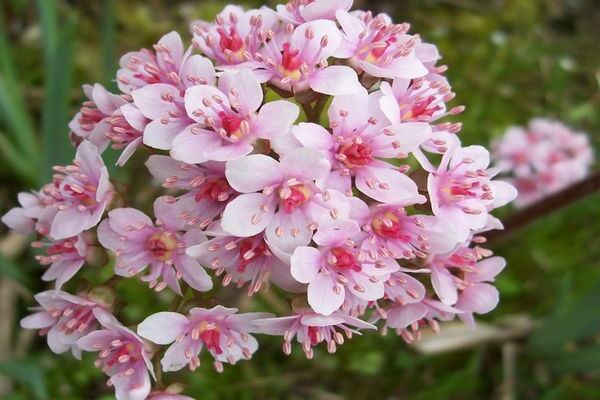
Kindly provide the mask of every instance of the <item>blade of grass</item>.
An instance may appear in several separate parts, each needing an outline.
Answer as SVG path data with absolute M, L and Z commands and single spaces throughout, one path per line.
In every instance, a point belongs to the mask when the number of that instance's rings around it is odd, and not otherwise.
M 39 360 L 32 359 L 28 360 L 12 360 L 0 363 L 0 373 L 11 378 L 12 378 L 31 390 L 35 399 L 44 400 L 49 398 L 48 389 L 43 369 L 39 364 Z
M 39 154 L 37 142 L 34 131 L 34 126 L 30 118 L 23 96 L 20 84 L 17 79 L 16 70 L 14 59 L 10 50 L 8 37 L 2 7 L 0 7 L 0 117 L 4 122 L 8 134 L 15 145 L 25 154 L 29 157 L 31 163 L 35 163 L 39 158 Z
M 19 150 L 15 148 L 13 144 L 9 141 L 4 133 L 0 131 L 0 155 L 4 163 L 6 163 L 18 177 L 22 179 L 27 186 L 32 187 L 36 187 L 39 183 L 38 169 L 36 164 L 27 156 L 23 155 Z
M 102 62 L 105 86 L 110 91 L 116 90 L 115 75 L 117 67 L 115 52 L 116 50 L 116 18 L 113 0 L 102 0 L 101 29 Z
M 8 276 L 23 284 L 27 287 L 29 287 L 30 283 L 26 275 L 23 271 L 16 263 L 1 252 L 0 253 L 0 275 Z
M 71 83 L 73 47 L 73 39 L 76 23 L 75 17 L 71 16 L 66 20 L 62 29 L 58 29 L 58 17 L 55 2 L 38 0 L 38 7 L 44 34 L 44 42 L 46 69 L 45 99 L 43 113 L 43 153 L 42 174 L 46 180 L 51 178 L 53 165 L 65 164 L 72 156 L 72 148 L 69 143 L 67 126 L 69 119 L 69 91 Z

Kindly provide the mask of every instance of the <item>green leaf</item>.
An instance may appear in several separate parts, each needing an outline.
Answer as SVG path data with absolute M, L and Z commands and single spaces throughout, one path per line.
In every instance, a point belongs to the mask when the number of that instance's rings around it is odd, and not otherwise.
M 587 293 L 580 298 L 568 311 L 548 318 L 533 332 L 530 343 L 533 350 L 541 355 L 554 355 L 561 351 L 566 343 L 573 342 L 590 337 L 600 331 L 600 307 L 595 306 L 600 303 L 600 282 L 596 282 Z
M 22 283 L 27 287 L 29 283 L 29 280 L 27 276 L 19 266 L 12 260 L 2 253 L 0 251 L 0 275 L 8 276 Z
M 109 91 L 113 91 L 116 89 L 115 78 L 115 74 L 117 67 L 115 51 L 116 49 L 116 18 L 113 0 L 102 0 L 102 7 L 101 30 L 102 62 L 104 75 L 104 79 L 106 87 Z
M 72 157 L 72 149 L 68 137 L 69 105 L 69 93 L 71 82 L 74 35 L 76 24 L 76 20 L 74 16 L 69 17 L 64 23 L 62 30 L 57 29 L 58 18 L 54 2 L 38 0 L 38 7 L 44 33 L 44 47 L 46 55 L 45 99 L 43 113 L 43 154 L 42 173 L 45 179 L 49 180 L 52 175 L 52 166 L 66 164 Z
M 38 362 L 31 360 L 13 360 L 1 363 L 0 364 L 0 373 L 17 381 L 26 387 L 30 388 L 36 399 L 43 400 L 49 399 L 48 389 L 46 383 L 43 371 Z
M 31 159 L 23 154 L 11 143 L 3 132 L 0 132 L 0 156 L 5 163 L 9 166 L 16 175 L 25 180 L 27 184 L 33 187 L 39 183 L 38 180 L 37 167 L 35 163 L 32 163 Z
M 11 140 L 18 148 L 21 152 L 29 157 L 29 162 L 33 163 L 37 162 L 39 153 L 33 125 L 23 97 L 21 88 L 18 82 L 14 60 L 9 45 L 9 40 L 7 34 L 2 7 L 0 7 L 0 118 L 5 126 L 7 135 L 10 135 Z
M 600 369 L 600 345 L 593 345 L 591 346 L 583 347 L 574 351 L 566 352 L 564 353 L 546 360 L 546 366 L 555 373 L 573 373 L 599 371 Z

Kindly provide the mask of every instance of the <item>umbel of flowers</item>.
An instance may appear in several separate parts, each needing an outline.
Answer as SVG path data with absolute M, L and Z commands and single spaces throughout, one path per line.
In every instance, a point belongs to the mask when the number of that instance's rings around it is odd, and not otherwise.
M 446 105 L 454 98 L 436 47 L 410 32 L 408 23 L 394 24 L 388 15 L 349 10 L 353 1 L 295 0 L 274 10 L 227 6 L 213 22 L 197 21 L 191 27 L 193 38 L 188 47 L 174 31 L 164 36 L 152 47 L 123 55 L 116 78 L 121 93 L 111 94 L 99 84 L 83 87 L 88 98 L 69 126 L 76 154 L 72 165 L 56 167 L 55 179 L 37 191 L 19 194 L 20 206 L 5 214 L 2 221 L 17 232 L 38 236 L 33 246 L 43 250 L 38 261 L 47 268 L 42 279 L 55 282 L 55 288 L 37 295 L 38 308 L 21 322 L 24 328 L 38 329 L 54 352 L 96 352 L 98 366 L 107 374 L 118 399 L 184 399 L 177 386 L 153 385 L 156 368 L 165 372 L 198 368 L 209 358 L 217 370 L 251 357 L 258 348 L 257 334 L 280 335 L 287 355 L 296 341 L 310 359 L 321 342 L 330 353 L 363 329 L 392 330 L 411 343 L 427 325 L 437 333 L 440 322 L 457 317 L 474 327 L 474 315 L 488 313 L 499 303 L 493 280 L 506 263 L 481 246 L 485 239 L 478 233 L 502 227 L 490 212 L 512 200 L 517 193 L 510 184 L 493 179 L 498 170 L 489 166 L 489 153 L 483 146 L 462 146 L 458 136 L 462 124 L 445 120 L 464 109 Z M 222 304 L 211 308 L 194 294 L 234 283 L 251 295 L 270 288 L 292 304 L 286 316 L 259 312 L 241 313 Z M 114 285 L 124 279 L 140 279 L 155 291 L 172 290 L 178 299 L 159 312 L 126 327 L 120 321 L 123 300 L 115 298 Z M 142 159 L 160 189 L 147 181 L 143 193 L 131 192 L 109 177 L 101 155 L 109 147 L 122 150 L 117 165 L 126 168 Z M 105 252 L 115 276 L 96 288 L 83 285 L 80 276 L 92 273 Z
M 524 207 L 557 192 L 586 177 L 594 160 L 593 150 L 587 134 L 580 132 L 576 132 L 559 121 L 538 118 L 530 121 L 527 127 L 511 127 L 499 138 L 492 143 L 492 155 L 501 171 L 513 185 L 517 187 L 519 194 L 515 201 L 516 207 Z

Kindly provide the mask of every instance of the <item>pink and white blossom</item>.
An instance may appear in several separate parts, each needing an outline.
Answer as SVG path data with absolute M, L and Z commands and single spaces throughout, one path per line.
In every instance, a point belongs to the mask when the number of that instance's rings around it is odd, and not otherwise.
M 109 180 L 108 172 L 101 157 L 98 153 L 97 147 L 88 141 L 84 141 L 78 146 L 75 159 L 72 165 L 64 167 L 55 167 L 54 184 L 53 188 L 45 187 L 48 194 L 57 200 L 53 205 L 57 211 L 52 220 L 49 236 L 54 239 L 64 239 L 75 236 L 84 231 L 97 225 L 113 196 L 113 190 Z
M 115 388 L 115 395 L 117 400 L 142 400 L 146 399 L 151 389 L 150 375 L 155 379 L 153 367 L 151 360 L 154 351 L 141 338 L 132 331 L 124 326 L 110 313 L 101 309 L 94 309 L 94 315 L 103 328 L 92 332 L 77 341 L 77 345 L 86 352 L 100 352 L 95 365 L 110 377 L 107 383 Z
M 431 130 L 427 123 L 407 123 L 390 125 L 379 109 L 378 94 L 369 94 L 363 89 L 353 95 L 336 96 L 330 106 L 328 112 L 331 132 L 319 125 L 312 123 L 302 123 L 293 129 L 293 134 L 303 146 L 319 150 L 326 156 L 332 166 L 332 172 L 321 182 L 322 186 L 340 191 L 352 195 L 352 180 L 359 191 L 377 201 L 388 203 L 403 203 L 411 200 L 415 203 L 422 203 L 426 199 L 418 194 L 416 183 L 395 166 L 383 159 L 404 158 L 431 136 Z
M 176 197 L 177 206 L 181 212 L 180 217 L 190 226 L 197 226 L 201 229 L 208 227 L 222 212 L 227 204 L 239 194 L 229 185 L 225 176 L 225 162 L 206 162 L 201 165 L 196 165 L 184 163 L 167 156 L 153 155 L 147 160 L 146 165 L 153 176 L 161 182 L 163 187 L 167 189 L 176 189 L 185 192 Z
M 348 11 L 352 6 L 354 0 L 292 0 L 284 4 L 277 5 L 276 10 L 280 17 L 286 22 L 296 25 L 315 20 L 335 20 L 336 10 L 343 10 Z
M 488 212 L 511 201 L 516 197 L 517 193 L 514 187 L 508 183 L 491 179 L 498 173 L 497 169 L 489 168 L 489 152 L 481 146 L 472 146 L 464 147 L 456 146 L 445 153 L 437 169 L 431 171 L 428 180 L 428 188 L 433 214 L 451 223 L 459 236 L 459 240 L 466 240 L 470 231 L 476 230 L 484 227 L 488 217 Z
M 288 133 L 299 114 L 298 106 L 288 101 L 280 100 L 267 103 L 261 107 L 263 100 L 263 92 L 260 84 L 253 72 L 248 69 L 243 69 L 238 72 L 225 72 L 219 80 L 219 89 L 206 85 L 193 86 L 185 92 L 185 107 L 187 114 L 195 123 L 189 126 L 173 140 L 171 156 L 177 160 L 189 163 L 202 163 L 208 161 L 225 161 L 237 159 L 252 152 L 256 141 L 260 139 L 270 140 L 279 135 Z
M 205 55 L 215 62 L 216 66 L 232 66 L 243 65 L 248 61 L 253 59 L 254 55 L 260 51 L 273 32 L 278 30 L 278 21 L 274 12 L 266 7 L 246 11 L 241 7 L 233 5 L 227 5 L 216 17 L 214 23 L 210 23 L 202 21 L 195 21 L 192 25 L 192 31 L 194 35 L 193 45 Z
M 212 289 L 212 281 L 204 269 L 192 258 L 185 253 L 187 248 L 206 240 L 204 235 L 199 229 L 191 229 L 183 232 L 186 222 L 180 218 L 180 213 L 177 205 L 169 203 L 167 198 L 161 197 L 154 202 L 154 211 L 156 218 L 156 224 L 146 215 L 140 211 L 132 208 L 121 208 L 112 210 L 108 214 L 108 218 L 101 223 L 98 229 L 98 239 L 104 247 L 113 251 L 117 256 L 115 267 L 115 274 L 127 277 L 138 275 L 148 268 L 149 270 L 140 278 L 157 291 L 161 291 L 167 286 L 177 294 L 182 294 L 179 282 L 181 279 L 195 290 L 206 291 Z
M 291 354 L 291 343 L 294 338 L 300 343 L 308 359 L 312 358 L 314 353 L 313 348 L 321 342 L 326 342 L 328 352 L 334 353 L 338 345 L 342 345 L 345 340 L 344 335 L 348 340 L 355 334 L 360 335 L 359 329 L 377 329 L 374 325 L 340 311 L 336 311 L 327 316 L 316 313 L 309 309 L 297 309 L 292 316 L 260 319 L 253 322 L 264 334 L 283 336 L 284 340 L 283 350 L 285 354 Z
M 372 76 L 380 78 L 399 78 L 410 79 L 421 78 L 427 74 L 428 70 L 419 59 L 415 53 L 416 37 L 407 34 L 409 24 L 392 24 L 389 19 L 381 15 L 373 17 L 371 13 L 351 14 L 344 10 L 338 10 L 336 14 L 337 20 L 341 26 L 344 33 L 344 37 L 341 45 L 334 54 L 337 58 L 348 59 L 353 67 Z
M 252 295 L 267 286 L 269 282 L 273 282 L 285 290 L 293 292 L 302 291 L 302 287 L 291 276 L 289 266 L 274 255 L 262 233 L 251 237 L 238 237 L 230 235 L 224 232 L 218 227 L 209 228 L 209 234 L 215 238 L 189 248 L 186 253 L 198 260 L 200 264 L 214 270 L 217 276 L 223 275 L 222 285 L 226 286 L 233 281 L 239 288 L 248 283 L 248 294 Z
M 315 312 L 325 315 L 329 315 L 342 307 L 348 293 L 367 301 L 372 301 L 382 298 L 384 294 L 384 283 L 391 274 L 400 268 L 396 261 L 389 259 L 380 259 L 373 261 L 365 260 L 360 250 L 361 242 L 364 238 L 358 225 L 354 221 L 344 220 L 338 220 L 321 225 L 313 239 L 319 247 L 298 246 L 291 256 L 291 274 L 299 282 L 308 284 L 307 291 L 308 302 Z
M 48 345 L 53 352 L 59 354 L 70 350 L 76 358 L 80 359 L 82 349 L 76 341 L 96 329 L 97 320 L 93 310 L 102 310 L 108 307 L 86 295 L 75 296 L 65 292 L 52 290 L 39 293 L 34 296 L 40 306 L 32 308 L 34 313 L 22 319 L 20 324 L 22 328 L 39 330 L 40 336 L 47 336 Z
M 40 264 L 49 266 L 43 275 L 41 280 L 48 281 L 55 281 L 56 289 L 59 290 L 65 282 L 69 280 L 82 268 L 86 261 L 90 248 L 91 241 L 88 235 L 84 233 L 77 236 L 65 239 L 53 241 L 48 243 L 40 242 L 35 242 L 31 245 L 37 248 L 46 247 L 46 255 L 39 255 L 35 257 Z
M 252 313 L 238 314 L 237 309 L 218 306 L 211 309 L 197 308 L 191 308 L 188 316 L 173 312 L 161 312 L 151 315 L 138 325 L 138 334 L 143 337 L 159 345 L 170 345 L 161 361 L 163 372 L 176 371 L 188 365 L 190 369 L 194 370 L 200 366 L 199 354 L 205 347 L 214 359 L 214 368 L 221 373 L 224 363 L 234 364 L 241 359 L 250 359 L 252 355 L 258 348 L 258 343 L 251 333 L 260 333 L 259 328 L 253 324 L 254 320 L 271 316 L 267 313 Z
M 329 172 L 330 164 L 320 152 L 309 149 L 299 149 L 286 155 L 279 161 L 264 155 L 250 155 L 227 163 L 226 174 L 229 184 L 241 194 L 228 204 L 224 211 L 221 223 L 224 231 L 237 237 L 251 237 L 264 231 L 267 241 L 283 251 L 291 253 L 297 246 L 307 245 L 310 241 L 313 231 L 321 220 L 341 217 L 348 212 L 348 204 L 333 202 L 329 191 L 322 191 L 316 186 L 315 181 L 324 178 Z
M 329 65 L 327 60 L 335 54 L 341 43 L 342 37 L 336 25 L 333 21 L 319 19 L 314 21 L 304 23 L 295 28 L 291 25 L 287 26 L 273 37 L 265 46 L 262 51 L 254 56 L 255 70 L 261 81 L 267 81 L 282 90 L 294 93 L 299 93 L 311 89 L 315 92 L 330 95 L 341 95 L 354 93 L 362 89 L 356 73 L 351 67 L 340 65 Z

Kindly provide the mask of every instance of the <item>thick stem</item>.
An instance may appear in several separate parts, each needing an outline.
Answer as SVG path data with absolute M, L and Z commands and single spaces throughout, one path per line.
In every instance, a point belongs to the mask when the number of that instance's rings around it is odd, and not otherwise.
M 488 240 L 496 240 L 510 235 L 533 222 L 577 201 L 587 196 L 600 191 L 600 171 L 591 175 L 587 178 L 563 190 L 533 204 L 512 214 L 503 221 L 505 229 L 501 230 L 487 232 L 483 234 Z

